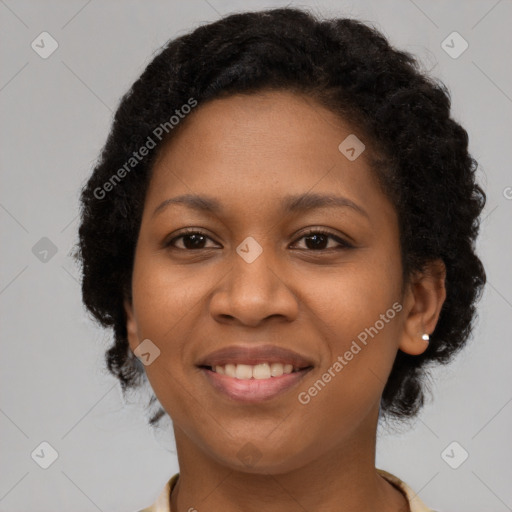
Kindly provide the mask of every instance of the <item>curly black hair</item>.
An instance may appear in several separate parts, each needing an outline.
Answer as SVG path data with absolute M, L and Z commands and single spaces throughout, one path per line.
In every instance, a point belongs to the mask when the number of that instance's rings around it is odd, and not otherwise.
M 169 120 L 196 101 L 199 109 L 207 101 L 235 94 L 250 94 L 265 90 L 284 90 L 306 94 L 358 128 L 377 153 L 371 164 L 379 183 L 398 212 L 404 282 L 431 261 L 439 259 L 445 263 L 447 296 L 426 352 L 414 357 L 399 350 L 381 399 L 381 414 L 397 420 L 414 417 L 424 403 L 427 368 L 436 363 L 446 363 L 464 346 L 474 326 L 475 305 L 487 280 L 482 263 L 475 253 L 475 241 L 487 195 L 476 182 L 477 163 L 468 152 L 468 133 L 450 116 L 451 100 L 446 85 L 422 72 L 416 59 L 408 53 L 394 49 L 379 31 L 355 19 L 321 19 L 295 7 L 233 14 L 167 42 L 120 101 L 109 136 L 92 174 L 81 191 L 81 222 L 75 255 L 82 267 L 82 293 L 84 305 L 102 326 L 114 328 L 114 343 L 106 354 L 107 369 L 119 379 L 124 394 L 128 388 L 137 388 L 145 377 L 144 368 L 128 347 L 124 298 L 131 300 L 131 276 L 145 196 L 155 158 L 166 141 L 176 132 Z M 155 139 L 155 127 L 166 126 L 165 135 L 157 138 L 156 147 L 144 158 L 133 160 L 139 149 Z M 153 426 L 165 414 L 162 407 L 149 421 Z

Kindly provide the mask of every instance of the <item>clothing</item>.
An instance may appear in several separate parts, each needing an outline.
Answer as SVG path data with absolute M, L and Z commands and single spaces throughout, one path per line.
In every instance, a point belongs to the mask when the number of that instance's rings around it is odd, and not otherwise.
M 411 488 L 405 483 L 392 474 L 380 469 L 376 469 L 378 473 L 389 482 L 401 491 L 409 502 L 410 512 L 436 512 L 425 505 Z M 170 494 L 179 477 L 179 473 L 177 473 L 169 480 L 155 502 L 150 506 L 138 512 L 172 512 L 170 508 Z
M 377 468 L 377 471 L 380 475 L 397 488 L 404 494 L 409 503 L 410 512 L 437 512 L 434 510 L 429 508 L 424 504 L 413 490 L 404 482 L 399 479 L 394 475 L 390 473 L 383 470 Z

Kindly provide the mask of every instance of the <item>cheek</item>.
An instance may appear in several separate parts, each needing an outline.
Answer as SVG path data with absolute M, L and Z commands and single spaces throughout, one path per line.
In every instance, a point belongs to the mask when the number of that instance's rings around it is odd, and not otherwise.
M 193 314 L 195 308 L 200 308 L 210 282 L 205 274 L 206 279 L 191 278 L 190 271 L 180 269 L 177 265 L 171 266 L 165 258 L 141 254 L 140 258 L 136 262 L 133 275 L 133 296 L 140 336 L 156 340 L 165 345 L 179 339 L 175 334 L 187 321 L 187 317 Z
M 325 325 L 326 329 L 325 335 L 329 337 L 332 346 L 338 353 L 351 340 L 378 322 L 377 329 L 383 333 L 395 329 L 396 322 L 391 322 L 397 315 L 397 308 L 393 309 L 393 304 L 401 299 L 400 291 L 401 285 L 401 268 L 393 258 L 379 257 L 375 256 L 368 251 L 349 264 L 336 268 L 329 269 L 329 273 L 312 275 L 308 278 L 302 277 L 301 284 L 302 289 L 301 298 L 305 307 L 310 309 L 313 317 L 317 317 L 319 326 Z M 385 316 L 384 323 L 381 315 Z
M 132 280 L 133 298 L 139 341 L 149 339 L 157 347 L 158 356 L 145 369 L 150 384 L 162 406 L 171 417 L 180 417 L 180 423 L 188 421 L 188 416 L 181 411 L 200 410 L 192 401 L 186 385 L 188 367 L 184 364 L 186 360 L 188 334 L 193 328 L 194 320 L 204 303 L 204 297 L 207 292 L 208 280 L 190 278 L 190 271 L 186 272 L 175 265 L 171 266 L 165 258 L 143 250 L 137 255 Z
M 177 266 L 171 267 L 164 259 L 140 252 L 136 260 L 132 280 L 134 310 L 136 311 L 137 334 L 139 342 L 148 339 L 155 345 L 154 352 L 158 356 L 145 369 L 149 381 L 158 398 L 168 411 L 175 407 L 175 401 L 179 399 L 180 394 L 171 390 L 180 388 L 184 379 L 185 369 L 186 342 L 190 337 L 186 335 L 191 329 L 191 323 L 202 303 L 208 282 L 197 279 L 190 281 Z
M 368 406 L 372 406 L 380 397 L 397 352 L 401 322 L 400 277 L 401 267 L 389 257 L 372 258 L 370 254 L 367 259 L 363 258 L 353 265 L 340 269 L 329 277 L 315 279 L 316 287 L 303 300 L 307 307 L 311 308 L 312 318 L 320 337 L 324 339 L 325 348 L 319 372 L 307 380 L 301 389 L 305 394 L 301 403 L 308 402 L 319 408 L 334 406 L 341 414 L 353 414 L 358 418 Z

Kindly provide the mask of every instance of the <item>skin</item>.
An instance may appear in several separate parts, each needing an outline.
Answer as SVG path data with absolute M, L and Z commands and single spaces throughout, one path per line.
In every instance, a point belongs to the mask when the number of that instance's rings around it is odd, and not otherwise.
M 368 140 L 365 152 L 351 162 L 337 148 L 350 133 L 359 133 L 333 113 L 304 96 L 275 91 L 215 100 L 195 108 L 160 153 L 147 192 L 135 257 L 132 285 L 133 302 L 125 301 L 129 345 L 133 351 L 143 340 L 150 339 L 162 353 L 145 369 L 153 390 L 173 422 L 181 476 L 171 498 L 172 511 L 198 510 L 253 511 L 281 512 L 303 510 L 358 512 L 410 510 L 402 493 L 377 474 L 375 466 L 376 429 L 381 395 L 398 350 L 417 356 L 428 347 L 420 335 L 433 332 L 445 297 L 445 271 L 441 261 L 433 262 L 424 273 L 414 275 L 403 293 L 397 212 L 378 185 L 367 158 L 372 149 Z M 235 344 L 258 345 L 267 343 L 289 348 L 313 360 L 314 367 L 296 387 L 270 400 L 255 404 L 235 403 L 217 393 L 196 366 L 198 360 L 214 350 Z M 306 406 L 297 401 L 298 392 L 307 391 L 366 328 L 373 325 L 397 301 L 403 308 Z M 290 213 L 281 210 L 283 196 L 303 193 L 335 194 L 348 198 L 366 211 L 366 216 L 349 207 L 333 207 Z M 223 206 L 221 214 L 203 213 L 175 203 L 152 215 L 161 202 L 184 193 L 214 196 Z M 174 248 L 163 245 L 189 227 L 198 229 L 207 235 L 200 249 L 187 249 L 183 237 L 174 241 Z M 354 246 L 350 249 L 327 237 L 318 250 L 304 236 L 307 227 L 322 228 Z M 250 235 L 264 250 L 252 264 L 241 258 L 235 250 Z M 237 453 L 250 445 L 255 457 L 248 467 Z

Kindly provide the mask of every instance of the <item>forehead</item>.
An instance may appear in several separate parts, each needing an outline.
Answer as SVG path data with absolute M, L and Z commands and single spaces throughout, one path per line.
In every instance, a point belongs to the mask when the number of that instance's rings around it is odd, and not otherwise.
M 215 99 L 199 105 L 181 124 L 178 131 L 161 153 L 163 157 L 180 156 L 190 158 L 203 157 L 209 160 L 213 158 L 228 162 L 231 157 L 241 164 L 240 158 L 251 156 L 260 160 L 266 159 L 285 160 L 294 155 L 308 161 L 318 162 L 319 153 L 329 145 L 332 151 L 321 160 L 327 160 L 335 154 L 342 136 L 351 132 L 351 127 L 340 118 L 308 96 L 285 91 L 266 91 L 253 94 L 239 94 L 220 99 Z M 321 151 L 315 151 L 314 146 L 318 147 Z
M 368 140 L 365 151 L 355 160 L 349 160 L 339 149 L 340 144 L 349 137 L 354 137 L 356 129 L 309 97 L 289 92 L 273 91 L 248 95 L 236 95 L 200 104 L 184 121 L 172 138 L 162 149 L 155 163 L 147 200 L 153 208 L 170 197 L 185 194 L 203 194 L 217 197 L 222 202 L 248 207 L 256 201 L 261 207 L 279 201 L 282 197 L 310 192 L 319 193 L 339 193 L 358 203 L 385 201 L 368 164 L 367 154 L 372 150 Z

